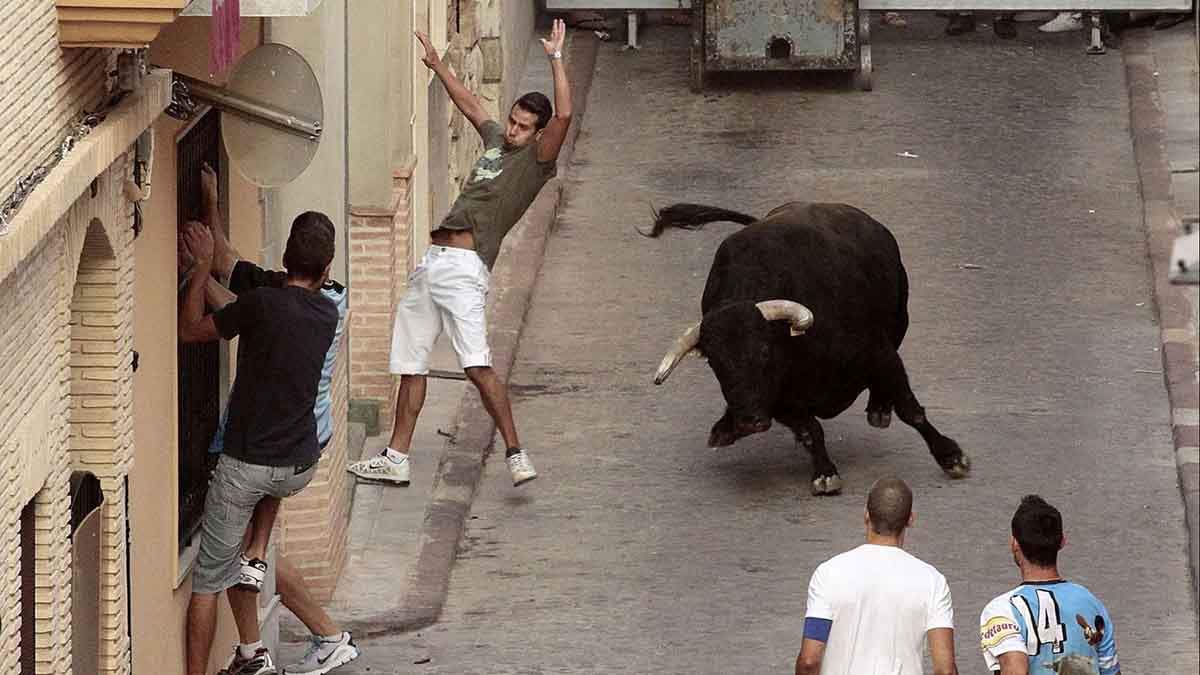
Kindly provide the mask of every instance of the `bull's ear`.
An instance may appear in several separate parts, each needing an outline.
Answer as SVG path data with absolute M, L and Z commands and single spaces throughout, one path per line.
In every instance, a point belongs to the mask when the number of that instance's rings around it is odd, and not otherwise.
M 812 324 L 814 320 L 813 314 L 808 308 L 801 304 L 790 300 L 775 299 L 755 303 L 757 307 L 765 320 L 769 321 L 784 320 L 789 321 L 790 335 L 795 336 L 803 334 Z

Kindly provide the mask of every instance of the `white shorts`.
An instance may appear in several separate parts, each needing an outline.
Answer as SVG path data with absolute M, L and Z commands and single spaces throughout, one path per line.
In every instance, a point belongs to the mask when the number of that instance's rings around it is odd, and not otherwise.
M 405 375 L 423 375 L 428 373 L 431 350 L 444 327 L 462 368 L 491 366 L 491 356 L 487 341 L 485 317 L 486 296 L 489 288 L 489 272 L 475 250 L 434 245 L 430 247 L 417 267 L 409 276 L 407 290 L 396 308 L 390 357 L 390 373 Z

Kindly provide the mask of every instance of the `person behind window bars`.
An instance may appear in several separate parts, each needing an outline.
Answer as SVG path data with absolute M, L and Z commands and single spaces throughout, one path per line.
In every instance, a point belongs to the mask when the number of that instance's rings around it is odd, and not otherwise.
M 228 671 L 230 675 L 268 675 L 276 672 L 270 653 L 263 647 L 258 629 L 256 592 L 238 585 L 241 579 L 243 543 L 253 515 L 265 498 L 281 499 L 298 493 L 312 480 L 320 454 L 314 410 L 322 371 L 338 325 L 338 307 L 320 292 L 328 276 L 335 248 L 333 225 L 324 214 L 309 211 L 294 219 L 283 257 L 287 273 L 282 286 L 250 288 L 212 314 L 204 315 L 206 288 L 214 263 L 214 238 L 207 225 L 188 222 L 183 233 L 185 248 L 195 261 L 184 298 L 179 321 L 179 339 L 186 343 L 239 338 L 237 374 L 226 413 L 223 453 L 213 471 L 201 519 L 200 540 L 187 617 L 187 675 L 206 675 L 215 628 L 217 596 L 225 591 L 238 627 L 240 642 Z M 279 503 L 266 502 L 262 518 L 273 521 Z M 213 177 L 207 174 L 201 183 L 209 183 Z M 268 531 L 273 523 L 261 523 Z
M 277 554 L 275 576 L 282 603 L 311 630 L 310 646 L 302 662 L 286 666 L 285 672 L 301 675 L 323 675 L 359 657 L 359 649 L 348 632 L 342 630 L 310 595 L 303 574 L 281 554 Z M 213 276 L 206 281 L 206 298 L 209 306 L 218 310 L 234 300 L 238 294 L 259 286 L 284 287 L 287 279 L 286 272 L 265 270 L 244 259 L 230 244 L 221 225 L 216 172 L 205 163 L 200 171 L 205 221 L 214 237 Z M 333 435 L 332 406 L 332 379 L 345 322 L 348 295 L 345 287 L 335 281 L 326 279 L 319 292 L 338 308 L 338 322 L 333 341 L 325 357 L 314 408 L 318 446 L 323 452 Z M 277 497 L 264 497 L 255 508 L 244 542 L 238 586 L 259 593 L 268 572 L 266 553 L 272 528 L 281 502 Z M 223 451 L 227 413 L 225 409 L 209 449 L 210 453 L 218 454 Z M 180 239 L 180 267 L 185 270 L 193 264 L 190 253 Z

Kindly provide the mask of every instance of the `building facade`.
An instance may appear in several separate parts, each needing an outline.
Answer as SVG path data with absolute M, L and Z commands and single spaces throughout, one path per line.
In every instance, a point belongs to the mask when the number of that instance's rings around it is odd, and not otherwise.
M 0 6 L 0 30 L 12 37 L 0 47 L 0 311 L 6 320 L 0 328 L 0 532 L 0 673 L 121 673 L 158 671 L 183 662 L 184 626 L 199 516 L 212 457 L 205 451 L 236 370 L 236 345 L 180 346 L 176 334 L 180 275 L 176 243 L 181 224 L 197 216 L 198 165 L 209 161 L 221 175 L 223 217 L 233 246 L 258 264 L 278 268 L 291 219 L 305 209 L 325 210 L 339 230 L 334 275 L 351 289 L 350 311 L 335 378 L 335 434 L 312 485 L 285 506 L 273 542 L 306 573 L 319 597 L 331 597 L 344 563 L 353 484 L 343 469 L 349 457 L 347 410 L 353 401 L 373 407 L 389 423 L 393 382 L 386 368 L 392 309 L 414 264 L 428 244 L 429 227 L 445 212 L 481 148 L 421 60 L 412 30 L 427 31 L 463 78 L 497 117 L 510 105 L 533 31 L 536 2 L 488 0 L 241 0 L 240 56 L 269 41 L 286 43 L 308 60 L 322 87 L 325 129 L 315 158 L 300 178 L 285 187 L 261 188 L 242 178 L 221 146 L 221 111 L 202 102 L 181 114 L 176 74 L 222 86 L 226 75 L 207 72 L 211 3 L 201 0 L 13 0 Z M 211 663 L 222 666 L 236 637 L 231 618 L 223 604 Z M 269 638 L 280 610 L 269 585 L 259 617 Z

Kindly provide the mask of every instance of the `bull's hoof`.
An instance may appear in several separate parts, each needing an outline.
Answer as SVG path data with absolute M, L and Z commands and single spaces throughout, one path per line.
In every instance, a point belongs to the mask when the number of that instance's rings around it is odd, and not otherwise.
M 821 476 L 812 480 L 812 494 L 817 496 L 826 495 L 836 495 L 840 493 L 842 488 L 842 479 L 837 474 L 829 476 Z
M 868 422 L 870 426 L 878 428 L 886 428 L 890 425 L 892 416 L 890 411 L 868 411 Z
M 950 464 L 942 467 L 947 476 L 952 479 L 961 479 L 967 477 L 970 471 L 971 463 L 969 458 L 966 454 L 962 454 Z

